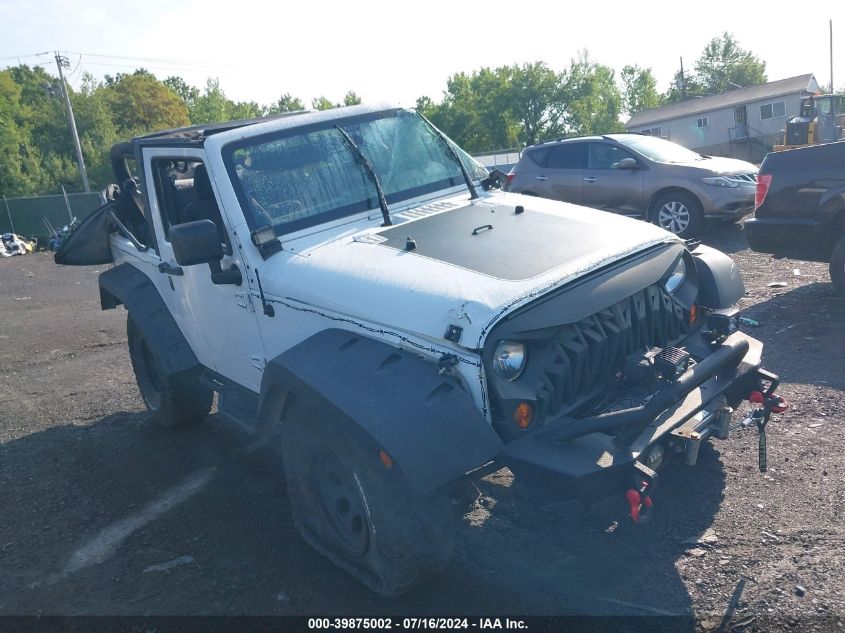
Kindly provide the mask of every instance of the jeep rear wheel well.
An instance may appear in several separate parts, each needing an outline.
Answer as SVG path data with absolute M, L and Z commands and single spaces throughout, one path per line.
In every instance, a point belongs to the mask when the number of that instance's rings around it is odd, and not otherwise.
M 169 376 L 201 367 L 199 361 L 188 343 L 152 281 L 140 270 L 129 264 L 124 263 L 101 273 L 99 279 L 101 305 L 102 309 L 113 309 L 120 305 L 124 305 L 145 340 L 160 362 L 162 371 Z

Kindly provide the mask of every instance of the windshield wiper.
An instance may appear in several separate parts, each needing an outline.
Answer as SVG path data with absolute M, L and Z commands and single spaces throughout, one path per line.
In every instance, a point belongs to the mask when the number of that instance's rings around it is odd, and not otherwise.
M 338 125 L 334 126 L 339 132 L 355 156 L 356 160 L 364 169 L 367 173 L 376 189 L 379 204 L 384 220 L 382 227 L 387 226 L 392 226 L 389 214 L 389 209 L 381 186 L 376 173 L 372 165 L 348 133 Z
M 442 132 L 435 127 L 423 114 L 419 113 L 418 114 L 443 145 L 451 159 L 459 166 L 467 187 L 470 193 L 470 199 L 476 199 L 479 197 L 475 186 L 463 162 L 460 158 L 457 152 Z

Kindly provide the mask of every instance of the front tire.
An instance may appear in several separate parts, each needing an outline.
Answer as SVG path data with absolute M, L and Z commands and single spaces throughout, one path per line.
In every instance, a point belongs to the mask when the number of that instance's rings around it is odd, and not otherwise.
M 440 490 L 420 496 L 413 494 L 396 464 L 387 469 L 380 459 L 378 448 L 359 437 L 355 429 L 346 429 L 340 422 L 295 401 L 282 424 L 281 449 L 289 499 L 297 529 L 308 544 L 375 592 L 390 597 L 404 593 L 424 579 L 440 572 L 448 566 L 453 552 L 457 515 L 450 498 Z
M 652 205 L 651 219 L 653 223 L 683 239 L 699 236 L 704 226 L 704 215 L 700 203 L 690 194 L 681 191 L 665 193 L 658 197 Z
M 845 296 L 845 236 L 842 236 L 832 251 L 829 267 L 829 273 L 834 286 L 836 290 L 840 295 Z
M 165 427 L 183 426 L 199 422 L 210 412 L 213 399 L 213 391 L 200 384 L 197 372 L 185 372 L 176 376 L 171 376 L 164 373 L 158 359 L 130 314 L 127 319 L 127 332 L 130 357 L 140 393 L 148 409 L 153 412 L 158 423 Z

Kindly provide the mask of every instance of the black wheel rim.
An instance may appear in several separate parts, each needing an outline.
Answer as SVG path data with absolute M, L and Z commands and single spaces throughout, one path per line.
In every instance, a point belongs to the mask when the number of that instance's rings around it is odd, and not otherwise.
M 367 549 L 369 531 L 366 508 L 354 473 L 331 451 L 324 449 L 315 454 L 310 471 L 311 486 L 319 501 L 324 516 L 339 544 L 345 551 L 354 556 L 361 556 Z
M 151 352 L 146 342 L 142 341 L 142 355 L 146 378 L 146 383 L 143 395 L 150 409 L 156 410 L 161 406 L 162 377 L 157 363 Z

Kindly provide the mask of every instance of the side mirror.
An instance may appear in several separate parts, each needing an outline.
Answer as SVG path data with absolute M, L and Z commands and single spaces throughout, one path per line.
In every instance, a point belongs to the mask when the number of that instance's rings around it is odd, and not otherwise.
M 223 257 L 223 251 L 217 227 L 211 220 L 205 219 L 171 226 L 169 237 L 176 261 L 179 266 L 189 266 L 206 263 L 210 266 L 212 284 L 221 285 L 232 284 L 240 286 L 242 282 L 242 276 L 237 266 L 232 265 L 227 270 L 223 270 L 220 263 Z
M 620 170 L 636 170 L 640 168 L 640 167 L 636 160 L 630 157 L 626 157 L 621 160 L 617 163 L 617 168 Z
M 171 226 L 169 236 L 177 264 L 181 266 L 189 266 L 208 263 L 222 260 L 223 252 L 217 228 L 212 220 L 204 219 Z
M 493 168 L 490 172 L 487 178 L 483 179 L 481 183 L 485 190 L 489 190 L 494 187 L 497 187 L 503 191 L 508 183 L 508 179 L 507 174 L 497 168 Z

